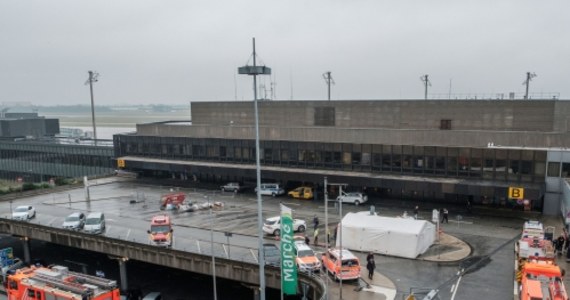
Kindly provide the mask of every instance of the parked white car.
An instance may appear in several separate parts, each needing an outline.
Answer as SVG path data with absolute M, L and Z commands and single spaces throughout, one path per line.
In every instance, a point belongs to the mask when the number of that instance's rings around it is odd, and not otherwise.
M 36 216 L 36 212 L 34 207 L 32 206 L 17 206 L 12 213 L 12 219 L 17 220 L 21 220 L 23 221 L 31 219 L 35 217 Z
M 348 193 L 344 193 L 341 196 L 337 197 L 337 201 L 341 201 L 343 203 L 351 203 L 357 206 L 360 204 L 367 202 L 368 198 L 365 194 L 358 192 L 352 192 Z
M 277 217 L 272 217 L 265 220 L 263 228 L 263 231 L 267 234 L 276 236 L 280 236 L 280 230 L 281 226 L 280 221 L 281 216 L 275 216 Z M 298 219 L 293 219 L 294 225 L 293 223 L 293 227 L 294 231 L 303 232 L 306 230 L 306 223 L 304 220 Z
M 286 194 L 285 193 L 285 189 L 281 188 L 279 184 L 271 183 L 265 183 L 260 185 L 260 194 L 262 195 L 266 195 L 274 197 L 278 196 Z M 253 190 L 257 193 L 257 187 Z

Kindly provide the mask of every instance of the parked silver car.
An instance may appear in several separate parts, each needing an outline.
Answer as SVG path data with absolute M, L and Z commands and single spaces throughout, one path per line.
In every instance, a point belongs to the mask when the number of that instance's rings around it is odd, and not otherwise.
M 368 198 L 365 194 L 357 192 L 351 192 L 349 193 L 342 193 L 344 194 L 338 197 L 337 196 L 337 201 L 341 201 L 343 203 L 352 203 L 357 206 L 360 204 L 367 202 Z
M 80 212 L 74 212 L 65 218 L 62 227 L 66 229 L 77 230 L 83 229 L 83 228 L 85 224 L 85 214 Z

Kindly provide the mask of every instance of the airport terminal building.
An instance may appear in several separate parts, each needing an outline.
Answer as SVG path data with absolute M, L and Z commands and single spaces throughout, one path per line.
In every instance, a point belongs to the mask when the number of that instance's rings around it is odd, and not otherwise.
M 509 187 L 523 192 L 528 207 L 549 214 L 561 212 L 562 184 L 570 171 L 570 155 L 566 150 L 570 145 L 569 119 L 570 101 L 554 100 L 356 100 L 350 101 L 259 101 L 260 149 L 263 182 L 279 182 L 288 187 L 304 184 L 313 186 L 321 194 L 324 176 L 329 182 L 346 183 L 351 190 L 364 190 L 369 194 L 420 201 L 464 203 L 468 200 L 477 205 L 509 206 L 523 203 L 509 198 Z M 236 181 L 246 182 L 255 181 L 255 124 L 254 105 L 252 101 L 192 102 L 191 122 L 169 121 L 137 125 L 136 133 L 115 135 L 113 143 L 117 162 L 121 168 L 148 176 L 160 176 L 181 179 L 219 182 Z

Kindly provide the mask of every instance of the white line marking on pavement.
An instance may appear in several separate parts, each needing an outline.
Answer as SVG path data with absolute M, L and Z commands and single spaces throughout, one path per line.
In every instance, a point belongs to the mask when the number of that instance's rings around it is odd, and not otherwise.
M 459 287 L 459 284 L 461 280 L 462 276 L 461 275 L 458 279 L 458 280 L 456 284 L 455 290 L 453 292 L 452 296 L 450 300 L 454 300 L 455 298 L 456 293 Z
M 370 285 L 370 288 L 366 287 L 361 290 L 365 291 L 369 291 L 368 292 L 383 294 L 386 298 L 386 300 L 394 300 L 396 296 L 396 290 L 388 288 L 372 285 Z

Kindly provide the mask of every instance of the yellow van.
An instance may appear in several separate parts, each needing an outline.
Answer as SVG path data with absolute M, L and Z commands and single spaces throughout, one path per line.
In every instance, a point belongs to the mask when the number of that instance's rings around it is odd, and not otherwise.
M 308 200 L 313 199 L 313 191 L 311 187 L 308 187 L 302 186 L 288 192 L 288 196 L 289 196 L 296 199 L 301 199 Z

